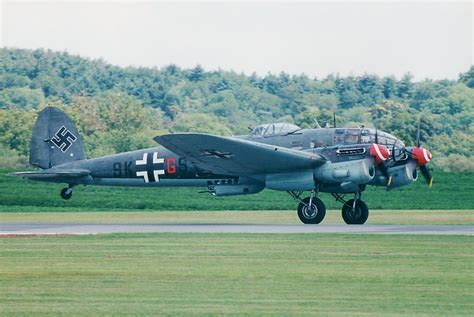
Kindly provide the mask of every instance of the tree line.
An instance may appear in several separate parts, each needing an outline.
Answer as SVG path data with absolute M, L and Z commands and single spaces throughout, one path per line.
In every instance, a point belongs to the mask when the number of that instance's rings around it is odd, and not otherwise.
M 335 74 L 320 78 L 282 73 L 259 76 L 220 70 L 207 72 L 199 65 L 191 69 L 182 69 L 174 64 L 162 68 L 122 67 L 111 65 L 100 59 L 93 60 L 63 52 L 1 48 L 0 53 L 0 135 L 1 165 L 23 164 L 28 151 L 31 129 L 38 111 L 48 105 L 60 106 L 73 117 L 84 140 L 87 155 L 91 157 L 154 145 L 152 137 L 158 134 L 177 131 L 207 132 L 226 135 L 247 133 L 249 127 L 268 122 L 290 122 L 306 128 L 315 126 L 315 119 L 322 125 L 332 122 L 332 114 L 336 111 L 338 126 L 374 126 L 397 135 L 407 144 L 413 144 L 418 120 L 420 120 L 422 142 L 435 154 L 434 163 L 447 170 L 474 170 L 474 164 L 470 160 L 474 138 L 474 66 L 454 80 L 424 80 L 416 83 L 409 73 L 398 79 L 393 76 L 380 77 L 370 74 L 343 77 Z

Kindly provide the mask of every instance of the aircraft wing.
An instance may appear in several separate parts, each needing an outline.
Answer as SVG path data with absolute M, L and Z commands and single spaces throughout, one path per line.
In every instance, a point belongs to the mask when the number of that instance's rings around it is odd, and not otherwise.
M 79 169 L 69 170 L 52 170 L 48 169 L 48 170 L 37 171 L 19 172 L 8 174 L 11 176 L 16 176 L 26 178 L 31 180 L 56 181 L 61 181 L 75 179 L 89 176 L 91 171 Z
M 154 140 L 165 147 L 179 155 L 185 157 L 198 166 L 214 173 L 222 174 L 243 175 L 265 174 L 292 171 L 292 170 L 313 168 L 324 163 L 326 160 L 317 154 L 294 150 L 277 146 L 269 145 L 236 138 L 226 137 L 197 133 L 177 133 L 154 137 Z

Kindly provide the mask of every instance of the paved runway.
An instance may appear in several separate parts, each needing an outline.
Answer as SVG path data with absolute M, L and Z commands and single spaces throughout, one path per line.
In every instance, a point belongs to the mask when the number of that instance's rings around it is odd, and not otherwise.
M 352 234 L 413 234 L 436 235 L 474 235 L 474 226 L 470 225 L 361 225 L 277 225 L 218 224 L 0 224 L 0 235 L 17 235 L 68 234 L 94 234 L 117 233 L 144 233 L 163 232 L 186 233 L 329 233 Z

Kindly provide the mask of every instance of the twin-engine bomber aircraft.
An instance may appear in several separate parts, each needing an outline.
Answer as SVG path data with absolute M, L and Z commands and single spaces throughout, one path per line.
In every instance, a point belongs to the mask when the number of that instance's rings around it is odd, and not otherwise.
M 418 167 L 431 188 L 432 177 L 426 165 L 431 159 L 430 151 L 420 147 L 418 134 L 417 146 L 407 148 L 399 139 L 388 133 L 366 128 L 331 128 L 303 129 L 289 123 L 274 123 L 257 126 L 249 135 L 229 137 L 198 133 L 177 133 L 158 136 L 153 139 L 163 146 L 112 155 L 93 159 L 85 159 L 82 143 L 74 124 L 64 112 L 56 108 L 48 107 L 41 111 L 34 127 L 30 148 L 30 163 L 44 170 L 39 171 L 23 172 L 11 174 L 34 180 L 69 184 L 59 193 L 63 199 L 70 199 L 75 185 L 137 186 L 154 187 L 176 186 L 207 187 L 209 193 L 216 196 L 250 194 L 257 193 L 266 188 L 288 192 L 290 196 L 299 201 L 297 210 L 300 220 L 306 224 L 318 224 L 324 219 L 326 211 L 325 204 L 316 196 L 321 192 L 331 193 L 335 199 L 343 204 L 342 217 L 347 224 L 364 224 L 368 217 L 368 207 L 360 198 L 367 185 L 385 186 L 389 189 L 411 184 L 417 180 Z M 310 197 L 302 198 L 304 191 L 310 191 Z M 353 194 L 353 199 L 345 200 L 345 194 Z

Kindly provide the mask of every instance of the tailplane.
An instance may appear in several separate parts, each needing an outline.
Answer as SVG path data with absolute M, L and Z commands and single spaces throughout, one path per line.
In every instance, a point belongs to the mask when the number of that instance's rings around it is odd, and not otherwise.
M 62 110 L 52 107 L 48 107 L 40 112 L 34 127 L 32 138 L 30 145 L 30 164 L 46 169 L 58 165 L 73 161 L 86 159 L 85 158 L 82 142 L 74 124 L 71 120 Z

